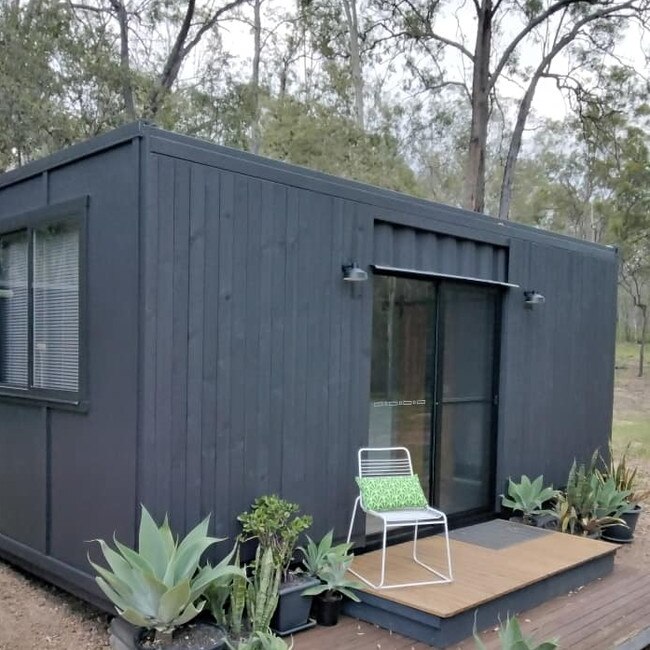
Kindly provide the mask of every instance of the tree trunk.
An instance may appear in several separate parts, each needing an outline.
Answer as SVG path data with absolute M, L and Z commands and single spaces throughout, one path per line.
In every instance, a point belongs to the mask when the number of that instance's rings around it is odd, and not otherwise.
M 253 25 L 254 39 L 254 48 L 250 88 L 251 92 L 252 115 L 251 128 L 251 151 L 256 154 L 259 153 L 261 136 L 260 131 L 260 90 L 259 86 L 260 72 L 261 48 L 261 6 L 262 0 L 254 0 L 254 21 Z
M 136 114 L 133 90 L 131 78 L 130 55 L 128 24 L 128 14 L 124 4 L 118 0 L 111 0 L 111 4 L 116 14 L 118 20 L 120 31 L 120 66 L 122 93 L 126 114 L 130 120 L 136 120 Z
M 355 116 L 357 124 L 361 129 L 365 128 L 364 85 L 361 63 L 358 23 L 357 0 L 342 0 L 348 26 L 349 39 L 350 65 L 350 69 L 352 80 L 355 104 Z
M 491 48 L 492 22 L 493 16 L 492 0 L 481 0 L 481 4 L 477 11 L 478 17 L 477 33 L 474 56 L 472 91 L 472 105 L 471 126 L 465 182 L 465 205 L 468 209 L 478 212 L 483 212 L 485 207 L 485 165 L 488 129 L 490 76 L 489 68 Z
M 504 169 L 501 191 L 498 217 L 505 220 L 509 219 L 509 213 L 512 196 L 512 191 L 514 179 L 514 175 L 518 157 L 520 150 L 525 126 L 540 75 L 535 75 L 532 79 L 519 107 L 517 118 L 511 139 Z
M 642 318 L 641 327 L 641 332 L 639 340 L 639 358 L 638 377 L 643 377 L 644 373 L 645 353 L 645 345 L 646 341 L 648 320 L 647 305 L 645 304 L 637 304 L 638 308 L 640 309 Z

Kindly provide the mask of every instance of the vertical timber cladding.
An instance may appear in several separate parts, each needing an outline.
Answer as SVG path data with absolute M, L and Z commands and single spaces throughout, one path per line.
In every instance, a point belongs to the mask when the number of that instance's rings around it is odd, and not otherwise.
M 523 298 L 519 292 L 512 292 L 506 304 L 503 343 L 501 429 L 504 433 L 500 442 L 497 491 L 503 490 L 509 476 L 544 474 L 546 482 L 564 486 L 572 459 L 588 461 L 596 446 L 606 453 L 611 427 L 613 390 L 617 279 L 616 257 L 613 251 L 588 249 L 578 252 L 565 247 L 513 240 L 510 257 L 510 272 L 524 288 L 537 290 L 545 296 L 546 302 L 535 309 L 526 309 L 522 304 Z
M 238 531 L 236 517 L 259 495 L 275 492 L 300 504 L 304 511 L 314 516 L 316 536 L 333 527 L 344 532 L 354 496 L 354 457 L 367 432 L 367 413 L 371 300 L 370 282 L 358 286 L 342 281 L 341 265 L 352 259 L 366 267 L 372 260 L 372 220 L 361 205 L 337 197 L 153 153 L 149 172 L 152 206 L 147 215 L 146 273 L 157 280 L 146 289 L 145 359 L 155 359 L 143 368 L 145 409 L 141 499 L 160 515 L 169 511 L 174 527 L 188 529 L 202 516 L 212 512 L 216 535 L 233 537 Z

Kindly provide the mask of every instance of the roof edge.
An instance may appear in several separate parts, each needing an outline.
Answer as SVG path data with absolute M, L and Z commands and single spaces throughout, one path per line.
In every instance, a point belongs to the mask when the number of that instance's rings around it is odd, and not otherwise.
M 0 188 L 6 187 L 12 184 L 26 180 L 42 173 L 92 155 L 120 144 L 143 136 L 146 128 L 150 125 L 142 120 L 126 124 L 103 134 L 79 142 L 22 166 L 0 174 Z

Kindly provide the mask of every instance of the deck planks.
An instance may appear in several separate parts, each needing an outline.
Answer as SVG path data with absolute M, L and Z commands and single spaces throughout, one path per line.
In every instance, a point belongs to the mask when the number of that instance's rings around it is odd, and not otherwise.
M 442 618 L 448 618 L 581 564 L 615 552 L 617 546 L 604 542 L 557 533 L 551 533 L 539 538 L 522 542 L 504 549 L 496 550 L 456 540 L 450 540 L 455 582 L 450 584 L 383 590 L 364 589 L 370 593 Z M 410 582 L 426 578 L 428 574 L 411 560 L 411 543 L 404 543 L 389 547 L 387 555 L 387 582 Z M 418 544 L 418 554 L 423 561 L 435 567 L 444 567 L 444 540 L 439 535 L 421 540 Z M 379 578 L 380 552 L 376 551 L 355 557 L 354 568 L 378 583 Z
M 583 588 L 522 613 L 518 617 L 524 634 L 533 636 L 539 642 L 551 638 L 558 638 L 560 650 L 611 650 L 615 648 L 638 649 L 645 647 L 641 636 L 650 626 L 650 575 L 629 567 L 617 565 L 610 576 L 592 583 Z M 421 650 L 431 647 L 365 623 L 344 616 L 339 625 L 332 628 L 318 627 L 294 637 L 294 650 L 329 650 L 333 648 L 341 650 Z M 488 650 L 498 650 L 500 646 L 495 632 L 490 630 L 480 635 Z M 472 637 L 451 647 L 455 650 L 477 650 Z

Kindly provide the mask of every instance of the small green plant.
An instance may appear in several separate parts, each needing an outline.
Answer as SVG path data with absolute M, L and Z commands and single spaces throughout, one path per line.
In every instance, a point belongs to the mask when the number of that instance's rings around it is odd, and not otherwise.
M 261 633 L 265 634 L 269 632 L 271 620 L 276 609 L 279 597 L 278 590 L 281 578 L 281 571 L 275 564 L 272 550 L 269 546 L 263 549 L 258 545 L 253 572 L 253 578 L 248 587 L 246 607 L 250 628 L 253 634 Z
M 545 503 L 557 497 L 557 491 L 552 486 L 544 487 L 543 482 L 543 476 L 539 476 L 531 482 L 531 481 L 526 475 L 522 475 L 520 483 L 516 483 L 510 478 L 508 482 L 508 496 L 502 495 L 502 505 L 511 509 L 516 512 L 518 511 L 522 513 L 524 523 L 532 523 L 535 515 L 554 514 L 552 510 L 542 508 Z
M 307 535 L 307 544 L 298 548 L 303 556 L 302 564 L 309 575 L 317 577 L 330 563 L 330 558 L 334 557 L 345 558 L 349 557 L 352 543 L 342 543 L 335 545 L 333 543 L 333 530 L 330 530 L 317 544 Z
M 603 483 L 609 478 L 613 479 L 617 489 L 621 491 L 629 491 L 628 504 L 630 509 L 641 502 L 647 499 L 650 494 L 650 490 L 637 490 L 637 477 L 638 467 L 629 467 L 627 457 L 631 443 L 628 443 L 619 459 L 617 461 L 610 441 L 609 452 L 609 463 L 600 456 L 601 468 L 596 472 Z
M 501 623 L 498 634 L 502 650 L 553 650 L 559 646 L 557 640 L 550 640 L 537 644 L 532 638 L 524 636 L 517 620 L 515 617 L 508 617 L 505 623 Z M 486 650 L 475 628 L 474 633 L 474 637 L 476 645 L 479 650 Z
M 236 646 L 234 646 L 227 642 L 228 647 L 232 650 L 292 650 L 293 644 L 289 645 L 282 639 L 271 633 L 258 632 L 244 640 L 240 640 Z
M 282 499 L 276 495 L 267 495 L 256 499 L 249 512 L 242 513 L 238 518 L 242 526 L 242 540 L 257 539 L 263 551 L 268 548 L 272 551 L 275 564 L 281 571 L 284 580 L 288 580 L 288 573 L 296 544 L 300 535 L 312 525 L 312 517 L 307 515 L 298 516 L 299 506 Z
M 115 606 L 120 616 L 134 625 L 155 631 L 155 638 L 168 642 L 174 629 L 192 620 L 202 611 L 205 603 L 201 598 L 210 584 L 227 583 L 233 576 L 241 574 L 241 569 L 230 565 L 231 553 L 215 567 L 199 565 L 202 555 L 211 545 L 224 540 L 208 536 L 209 515 L 179 542 L 172 532 L 167 517 L 159 527 L 143 505 L 139 530 L 138 551 L 133 550 L 114 539 L 115 551 L 102 539 L 97 540 L 110 570 L 88 560 L 98 575 L 96 579 L 98 585 Z
M 611 477 L 604 479 L 596 467 L 599 451 L 595 451 L 589 465 L 573 463 L 569 473 L 566 490 L 557 497 L 556 510 L 560 531 L 581 535 L 598 535 L 603 528 L 615 524 L 624 524 L 620 517 L 629 507 L 628 500 L 631 492 L 617 489 L 615 480 Z
M 303 595 L 310 596 L 314 596 L 324 594 L 324 597 L 328 599 L 340 598 L 340 595 L 346 596 L 356 602 L 361 601 L 352 590 L 362 588 L 360 583 L 347 579 L 346 575 L 350 567 L 353 560 L 353 556 L 346 556 L 334 555 L 330 554 L 317 575 L 322 582 L 322 584 L 311 587 L 303 591 Z

